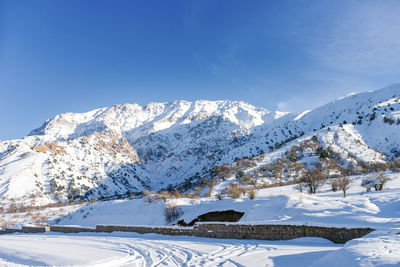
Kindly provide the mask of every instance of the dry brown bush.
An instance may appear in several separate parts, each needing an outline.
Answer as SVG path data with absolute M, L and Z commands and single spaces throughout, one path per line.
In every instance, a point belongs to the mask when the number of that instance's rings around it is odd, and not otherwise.
M 158 197 L 156 193 L 152 191 L 148 191 L 146 190 L 142 192 L 144 198 L 147 204 L 150 204 L 158 200 Z
M 219 167 L 219 169 L 218 176 L 224 179 L 229 178 L 234 172 L 234 168 L 230 166 L 226 165 L 223 165 Z
M 170 197 L 171 199 L 171 194 L 167 191 L 162 191 L 158 193 L 158 198 L 161 198 L 165 203 Z
M 185 197 L 183 193 L 182 192 L 178 190 L 173 190 L 175 191 L 170 192 L 171 197 L 176 198 L 181 198 Z
M 256 191 L 255 191 L 254 187 L 250 187 L 252 188 L 249 188 L 247 192 L 248 194 L 249 199 L 253 200 L 254 199 L 256 195 Z
M 376 172 L 380 172 L 388 170 L 390 168 L 390 164 L 385 162 L 386 163 L 380 163 L 376 162 L 378 163 L 371 163 L 369 166 L 369 171 Z
M 239 198 L 241 194 L 243 191 L 241 187 L 237 184 L 232 184 L 225 189 L 227 195 L 232 198 L 234 199 Z
M 339 190 L 339 185 L 337 180 L 336 179 L 332 179 L 330 182 L 331 188 L 333 192 L 335 192 Z
M 27 152 L 25 152 L 21 154 L 20 157 L 21 158 L 25 158 L 31 153 Z
M 236 165 L 237 168 L 241 169 L 245 169 L 251 167 L 253 167 L 257 165 L 254 161 L 253 158 L 249 158 L 251 159 L 239 159 L 235 161 Z
M 32 214 L 31 221 L 32 219 L 32 224 L 39 226 L 46 225 L 48 224 L 48 221 L 46 216 L 38 212 L 34 214 Z

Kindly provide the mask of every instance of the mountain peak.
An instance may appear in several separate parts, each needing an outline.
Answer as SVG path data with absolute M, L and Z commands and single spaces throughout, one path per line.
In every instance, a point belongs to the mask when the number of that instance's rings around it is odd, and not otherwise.
M 128 134 L 137 138 L 148 132 L 154 132 L 166 129 L 175 124 L 186 124 L 192 121 L 204 119 L 215 116 L 220 116 L 236 124 L 241 127 L 248 129 L 261 124 L 265 122 L 265 116 L 270 114 L 273 118 L 276 114 L 262 108 L 257 108 L 249 104 L 242 101 L 218 100 L 219 101 L 199 100 L 192 102 L 184 100 L 176 100 L 169 102 L 151 102 L 143 106 L 133 103 L 120 104 L 107 108 L 102 108 L 83 113 L 66 113 L 58 115 L 44 123 L 41 127 L 31 131 L 29 135 L 37 135 L 46 136 L 45 139 L 64 140 L 77 137 L 99 131 L 112 130 L 123 134 Z M 149 129 L 149 131 L 143 131 L 144 128 Z

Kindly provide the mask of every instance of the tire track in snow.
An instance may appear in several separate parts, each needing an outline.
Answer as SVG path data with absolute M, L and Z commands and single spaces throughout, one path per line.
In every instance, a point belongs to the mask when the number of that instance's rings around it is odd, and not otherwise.
M 9 237 L 9 239 L 22 240 L 35 248 L 31 257 L 35 257 L 36 246 L 43 247 L 55 247 L 55 244 L 69 246 L 79 245 L 79 251 L 68 256 L 76 262 L 81 262 L 80 266 L 125 266 L 150 267 L 173 266 L 187 266 L 185 267 L 200 266 L 208 267 L 215 266 L 231 266 L 242 267 L 243 262 L 242 255 L 245 258 L 262 256 L 267 259 L 266 253 L 274 248 L 245 242 L 215 239 L 208 242 L 203 239 L 191 238 L 183 238 L 175 239 L 156 236 L 117 235 L 55 235 L 28 235 Z M 46 265 L 56 265 L 57 260 L 63 259 L 62 246 L 54 252 L 62 258 L 49 259 L 43 254 L 43 250 L 38 250 L 39 256 L 43 258 Z M 86 250 L 93 254 L 84 254 Z M 101 255 L 105 252 L 108 255 Z M 16 249 L 17 254 L 20 250 Z

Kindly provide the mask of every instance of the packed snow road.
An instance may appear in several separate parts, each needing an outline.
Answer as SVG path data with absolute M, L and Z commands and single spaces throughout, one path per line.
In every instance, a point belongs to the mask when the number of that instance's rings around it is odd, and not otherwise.
M 288 241 L 268 241 L 250 240 L 216 239 L 192 237 L 177 237 L 152 234 L 141 235 L 133 233 L 91 234 L 49 234 L 17 234 L 0 236 L 0 266 L 44 265 L 117 266 L 308 266 L 315 260 L 343 247 L 319 238 L 304 238 Z

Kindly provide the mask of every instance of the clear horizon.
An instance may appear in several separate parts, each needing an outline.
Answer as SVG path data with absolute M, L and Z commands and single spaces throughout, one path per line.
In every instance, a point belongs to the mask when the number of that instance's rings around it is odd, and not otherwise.
M 400 1 L 337 1 L 333 4 L 327 1 L 253 1 L 249 3 L 238 1 L 103 1 L 14 1 L 0 0 L 0 123 L 2 127 L 0 140 L 21 138 L 53 116 L 67 112 L 84 112 L 103 107 L 126 103 L 169 102 L 175 100 L 240 100 L 265 109 L 297 112 L 315 108 L 349 93 L 377 90 L 399 81 L 400 55 Z

